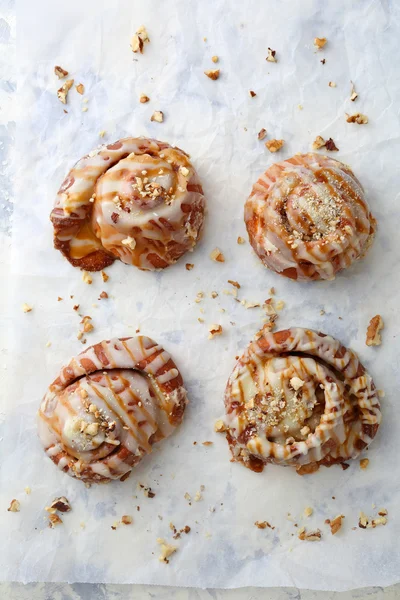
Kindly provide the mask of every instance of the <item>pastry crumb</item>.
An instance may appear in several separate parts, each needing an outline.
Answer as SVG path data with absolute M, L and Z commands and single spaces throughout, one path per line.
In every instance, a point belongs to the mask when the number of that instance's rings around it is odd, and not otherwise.
M 337 87 L 337 84 L 335 82 L 331 81 L 330 80 L 328 84 L 329 86 L 329 87 L 333 88 Z
M 31 493 L 31 488 L 30 486 L 26 486 L 24 489 L 25 493 L 28 495 L 32 494 Z
M 169 562 L 169 557 L 173 554 L 179 549 L 177 548 L 179 547 L 168 544 L 164 539 L 158 538 L 157 541 L 161 546 L 161 554 L 159 557 L 159 561 L 168 564 Z
M 332 138 L 329 138 L 325 143 L 325 148 L 329 151 L 339 151 L 339 150 Z
M 58 525 L 62 524 L 63 522 L 61 518 L 55 513 L 51 513 L 48 515 L 49 521 L 49 526 L 50 528 L 54 528 Z
M 381 345 L 382 341 L 380 331 L 384 328 L 384 324 L 381 316 L 376 314 L 370 321 L 367 329 L 366 338 L 366 346 L 377 346 Z
M 227 427 L 223 420 L 220 419 L 216 421 L 214 425 L 214 431 L 220 433 L 226 432 L 228 428 Z
M 91 285 L 93 281 L 92 277 L 87 271 L 83 270 L 82 273 L 82 279 L 86 284 Z
M 123 515 L 121 519 L 121 522 L 126 525 L 132 524 L 133 521 L 133 517 L 129 515 Z
M 101 275 L 102 275 L 103 282 L 107 282 L 109 278 L 109 276 L 103 271 L 101 271 Z

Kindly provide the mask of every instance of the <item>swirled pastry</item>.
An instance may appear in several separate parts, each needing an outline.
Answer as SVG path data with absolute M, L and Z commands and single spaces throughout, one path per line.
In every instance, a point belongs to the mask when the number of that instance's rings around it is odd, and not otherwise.
M 343 346 L 335 338 L 307 329 L 294 328 L 273 333 L 263 329 L 238 361 L 227 385 L 225 397 L 227 436 L 234 460 L 239 461 L 254 471 L 262 471 L 266 463 L 295 467 L 300 474 L 312 472 L 318 469 L 320 464 L 328 466 L 356 457 L 367 447 L 375 436 L 381 420 L 381 415 L 377 391 L 371 377 L 365 370 L 355 353 Z
M 97 271 L 111 264 L 116 258 L 145 270 L 162 269 L 176 262 L 185 252 L 194 248 L 202 229 L 205 203 L 201 184 L 187 154 L 165 143 L 145 138 L 126 138 L 109 145 L 103 146 L 84 157 L 72 168 L 60 188 L 50 217 L 54 228 L 54 244 L 73 265 L 89 271 Z
M 337 272 L 348 267 L 356 260 L 363 256 L 372 242 L 376 227 L 376 221 L 369 211 L 362 186 L 349 167 L 340 162 L 326 156 L 310 153 L 296 156 L 272 165 L 256 182 L 245 205 L 245 221 L 250 241 L 257 255 L 268 268 L 287 277 L 297 280 L 333 279 Z
M 62 471 L 87 482 L 106 482 L 112 479 L 125 479 L 136 464 L 147 454 L 151 452 L 153 444 L 170 435 L 182 420 L 187 398 L 181 375 L 169 354 L 159 345 L 148 337 L 140 337 L 107 340 L 88 348 L 62 368 L 57 378 L 50 386 L 41 404 L 38 416 L 39 436 L 47 454 Z

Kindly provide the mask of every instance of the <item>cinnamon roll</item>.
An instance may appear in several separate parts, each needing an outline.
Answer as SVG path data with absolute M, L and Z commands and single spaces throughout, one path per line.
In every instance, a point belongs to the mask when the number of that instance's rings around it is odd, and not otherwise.
M 254 185 L 250 197 L 246 200 L 244 217 L 250 241 L 257 255 L 268 268 L 289 278 L 302 281 L 334 278 L 337 272 L 348 267 L 356 260 L 362 257 L 372 243 L 376 227 L 376 222 L 368 207 L 362 186 L 349 167 L 329 157 L 310 153 L 298 155 L 269 167 Z
M 162 269 L 176 262 L 185 252 L 194 248 L 202 228 L 205 204 L 202 187 L 195 170 L 186 153 L 165 143 L 146 138 L 127 138 L 102 147 L 88 154 L 75 164 L 60 187 L 50 218 L 54 228 L 54 244 L 73 265 L 89 271 L 102 270 L 116 259 L 144 270 Z
M 375 436 L 381 420 L 381 414 L 377 391 L 371 377 L 365 370 L 355 353 L 330 336 L 303 328 L 293 328 L 273 333 L 266 329 L 261 331 L 239 359 L 226 387 L 225 400 L 227 437 L 234 460 L 257 472 L 261 472 L 267 463 L 294 467 L 300 475 L 318 470 L 320 465 L 330 466 L 356 457 L 368 446 Z
M 57 378 L 50 386 L 41 404 L 38 416 L 39 436 L 47 454 L 59 469 L 86 482 L 106 482 L 113 479 L 124 480 L 143 457 L 151 452 L 153 444 L 170 435 L 181 422 L 187 402 L 187 398 L 181 375 L 169 354 L 159 345 L 148 337 L 124 338 L 101 342 L 85 350 L 62 368 Z

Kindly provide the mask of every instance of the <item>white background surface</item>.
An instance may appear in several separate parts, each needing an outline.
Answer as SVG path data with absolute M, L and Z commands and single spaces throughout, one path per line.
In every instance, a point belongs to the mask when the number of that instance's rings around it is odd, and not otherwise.
M 10 302 L 18 327 L 9 343 L 10 357 L 16 357 L 8 369 L 2 447 L 18 448 L 4 457 L 0 502 L 6 507 L 12 497 L 19 497 L 24 507 L 20 514 L 2 516 L 10 544 L 8 578 L 104 580 L 148 581 L 189 585 L 292 585 L 337 589 L 394 582 L 399 571 L 395 491 L 399 484 L 395 448 L 394 394 L 396 376 L 394 271 L 398 264 L 395 150 L 398 146 L 397 86 L 394 52 L 398 17 L 390 3 L 347 4 L 334 3 L 321 14 L 313 3 L 303 4 L 301 15 L 292 1 L 261 9 L 256 1 L 234 9 L 221 2 L 199 13 L 191 3 L 176 3 L 176 10 L 154 17 L 154 3 L 120 3 L 102 14 L 101 25 L 77 13 L 60 15 L 58 26 L 28 27 L 31 16 L 26 6 L 20 19 L 25 42 L 20 55 L 22 94 L 19 143 L 27 149 L 18 170 L 25 192 L 17 196 Z M 222 412 L 222 392 L 236 355 L 261 324 L 261 312 L 247 311 L 228 297 L 203 302 L 206 323 L 222 322 L 225 334 L 209 343 L 205 326 L 198 325 L 199 306 L 193 302 L 196 292 L 227 289 L 226 279 L 238 279 L 248 300 L 262 300 L 272 284 L 287 305 L 278 325 L 299 324 L 327 330 L 360 352 L 380 387 L 386 390 L 384 427 L 369 453 L 372 465 L 364 474 L 356 463 L 344 473 L 335 468 L 304 479 L 272 466 L 260 477 L 230 464 L 225 441 L 212 433 L 212 420 Z M 189 150 L 202 178 L 208 199 L 209 216 L 203 243 L 188 260 L 197 266 L 189 274 L 182 263 L 162 274 L 145 274 L 114 264 L 108 289 L 114 297 L 107 307 L 91 308 L 104 284 L 83 285 L 78 274 L 51 249 L 48 215 L 57 186 L 72 162 L 98 143 L 98 130 L 107 129 L 110 141 L 131 133 L 156 136 Z M 162 341 L 181 366 L 192 400 L 183 428 L 124 484 L 88 490 L 57 472 L 42 454 L 36 440 L 34 414 L 40 397 L 62 362 L 82 348 L 75 338 L 79 323 L 68 302 L 56 303 L 57 295 L 67 298 L 71 293 L 91 312 L 96 328 L 91 340 L 133 332 L 136 327 Z M 234 239 L 243 232 L 242 207 L 254 177 L 272 161 L 255 134 L 263 126 L 286 141 L 284 156 L 309 149 L 316 134 L 332 137 L 365 186 L 381 230 L 368 258 L 333 283 L 301 286 L 283 280 L 261 268 L 247 246 L 236 246 Z M 290 534 L 295 531 L 285 513 L 298 517 L 309 503 L 315 507 L 315 526 L 341 511 L 347 516 L 344 535 L 306 547 Z M 80 98 L 72 93 L 68 116 L 55 97 L 54 64 L 61 64 L 87 86 L 89 112 L 82 114 Z M 156 536 L 166 537 L 171 518 L 178 527 L 198 521 L 168 567 L 157 564 Z M 46 530 L 42 508 L 58 493 L 66 493 L 75 507 L 62 529 Z M 380 530 L 351 532 L 360 508 L 371 513 L 370 502 L 389 508 L 390 525 Z M 378 351 L 363 346 L 366 323 L 379 311 L 386 322 L 385 343 Z M 136 63 L 129 49 L 130 35 L 144 22 L 152 40 Z M 111 531 L 110 524 L 137 504 L 142 507 L 133 527 Z M 344 123 L 344 110 L 366 112 L 372 122 L 365 128 Z M 213 54 L 220 55 L 221 80 L 212 83 L 203 74 Z M 158 495 L 154 499 L 134 498 L 137 480 L 152 485 Z M 194 495 L 201 483 L 205 485 L 204 500 L 189 508 L 182 495 L 187 491 Z M 224 266 L 212 264 L 207 255 L 216 244 L 222 248 L 228 260 Z M 255 528 L 252 522 L 266 518 L 278 527 L 273 537 Z M 317 34 L 330 40 L 325 52 L 315 55 L 311 42 Z M 349 78 L 354 80 L 361 97 L 355 105 L 349 103 Z M 153 109 L 165 110 L 166 121 L 161 125 L 148 122 Z M 276 49 L 279 62 L 271 65 L 264 60 L 267 46 Z M 21 303 L 32 302 L 35 311 L 22 316 Z M 143 107 L 136 101 L 142 91 L 153 100 Z M 213 438 L 213 448 L 192 444 Z M 34 489 L 30 498 L 22 496 L 25 484 Z M 55 552 L 56 545 L 64 550 L 63 562 Z M 212 515 L 207 507 L 225 503 Z M 217 311 L 218 302 L 228 310 L 223 316 Z M 255 100 L 248 97 L 249 88 L 258 92 Z M 328 88 L 327 81 L 336 81 L 338 88 Z M 293 13 L 289 22 L 283 4 Z M 86 521 L 86 529 L 80 532 L 79 521 Z

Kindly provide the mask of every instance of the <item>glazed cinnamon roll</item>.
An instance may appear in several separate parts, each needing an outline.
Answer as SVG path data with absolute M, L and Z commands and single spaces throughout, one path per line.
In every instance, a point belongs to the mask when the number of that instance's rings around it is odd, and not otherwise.
M 50 217 L 54 228 L 54 244 L 73 265 L 89 271 L 102 270 L 116 259 L 144 270 L 162 269 L 174 263 L 186 252 L 193 249 L 198 239 L 202 228 L 205 206 L 203 192 L 199 179 L 186 153 L 165 143 L 145 138 L 126 138 L 109 145 L 103 146 L 85 156 L 72 168 L 60 188 Z
M 187 398 L 181 375 L 169 354 L 159 345 L 148 337 L 124 338 L 101 342 L 87 349 L 62 368 L 57 378 L 50 386 L 41 404 L 38 416 L 39 436 L 47 454 L 59 469 L 86 482 L 106 482 L 112 479 L 124 480 L 144 456 L 152 451 L 152 445 L 170 435 L 181 422 L 187 402 Z
M 365 371 L 356 354 L 331 337 L 308 329 L 294 328 L 273 333 L 266 330 L 261 331 L 239 359 L 227 385 L 225 396 L 227 437 L 234 460 L 257 472 L 261 472 L 267 463 L 294 467 L 300 475 L 318 470 L 320 465 L 330 466 L 358 456 L 362 450 L 368 446 L 375 436 L 381 420 L 381 414 L 377 391 L 370 375 Z
M 272 165 L 256 182 L 246 203 L 244 217 L 250 241 L 257 255 L 268 268 L 289 278 L 302 281 L 334 278 L 337 272 L 348 267 L 356 260 L 362 257 L 372 243 L 376 227 L 376 222 L 368 207 L 362 186 L 349 167 L 338 161 L 325 156 L 311 153 L 295 156 L 290 159 Z

